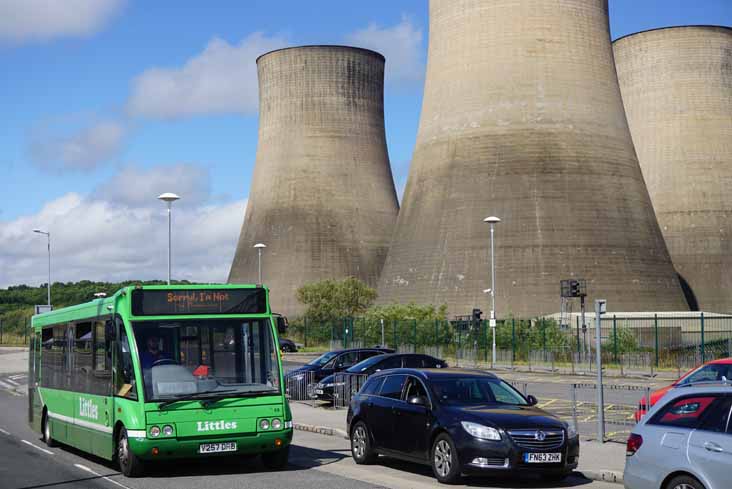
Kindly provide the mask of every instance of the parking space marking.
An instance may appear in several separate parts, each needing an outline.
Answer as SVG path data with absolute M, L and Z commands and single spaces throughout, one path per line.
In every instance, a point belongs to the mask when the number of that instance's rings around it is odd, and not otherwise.
M 96 472 L 90 468 L 80 464 L 74 464 L 74 466 L 82 470 L 92 474 L 105 480 L 109 482 L 125 489 L 130 489 L 129 487 L 114 480 L 108 477 L 104 476 L 97 472 Z

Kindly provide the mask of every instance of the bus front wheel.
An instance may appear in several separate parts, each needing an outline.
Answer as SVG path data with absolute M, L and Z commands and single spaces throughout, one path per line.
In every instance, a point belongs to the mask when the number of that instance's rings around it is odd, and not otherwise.
M 120 431 L 117 444 L 117 458 L 120 470 L 125 477 L 139 477 L 143 472 L 143 462 L 130 450 L 128 437 L 126 429 L 123 427 Z
M 52 447 L 56 446 L 56 442 L 52 437 L 50 420 L 46 412 L 43 417 L 43 440 L 48 447 Z
M 286 468 L 288 463 L 289 451 L 289 446 L 273 452 L 262 454 L 261 458 L 264 466 L 268 469 L 273 470 L 280 470 Z

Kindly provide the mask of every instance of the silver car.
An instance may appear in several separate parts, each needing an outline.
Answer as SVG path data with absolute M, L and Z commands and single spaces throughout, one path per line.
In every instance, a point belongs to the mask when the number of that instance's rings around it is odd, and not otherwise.
M 624 474 L 625 489 L 732 489 L 732 386 L 725 378 L 723 382 L 690 384 L 670 390 L 635 427 L 627 442 L 626 463 Z

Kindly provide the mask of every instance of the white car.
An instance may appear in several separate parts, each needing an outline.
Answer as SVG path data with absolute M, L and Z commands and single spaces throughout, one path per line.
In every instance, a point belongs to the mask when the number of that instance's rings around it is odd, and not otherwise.
M 690 384 L 670 390 L 635 427 L 627 442 L 626 463 L 624 474 L 625 489 L 732 489 L 732 384 L 725 381 Z

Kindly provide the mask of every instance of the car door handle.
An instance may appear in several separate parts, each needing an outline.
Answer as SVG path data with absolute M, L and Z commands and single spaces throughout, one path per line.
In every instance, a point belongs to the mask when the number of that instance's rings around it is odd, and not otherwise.
M 715 443 L 711 442 L 707 442 L 702 446 L 708 451 L 715 452 L 719 453 L 724 451 L 723 448 Z

